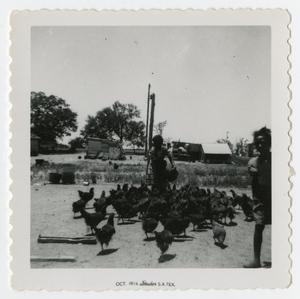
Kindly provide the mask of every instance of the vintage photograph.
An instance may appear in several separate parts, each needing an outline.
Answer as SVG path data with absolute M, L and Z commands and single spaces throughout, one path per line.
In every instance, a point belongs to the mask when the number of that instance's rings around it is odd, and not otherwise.
M 289 106 L 289 14 L 282 10 L 238 10 L 137 11 L 15 11 L 11 17 L 11 95 L 12 200 L 10 204 L 12 288 L 19 290 L 66 290 L 75 291 L 184 289 L 231 289 L 284 288 L 290 284 L 290 199 Z
M 270 85 L 271 29 L 267 26 L 48 26 L 32 26 L 31 33 L 30 151 L 31 155 L 30 254 L 31 268 L 268 268 L 272 266 L 271 245 L 271 220 L 272 210 L 271 179 L 271 89 Z

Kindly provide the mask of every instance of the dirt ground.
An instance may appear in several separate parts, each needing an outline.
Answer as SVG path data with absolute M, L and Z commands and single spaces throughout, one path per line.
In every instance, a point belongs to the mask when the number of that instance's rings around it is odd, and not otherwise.
M 226 226 L 227 235 L 225 243 L 228 247 L 224 249 L 217 247 L 214 243 L 211 230 L 192 231 L 192 224 L 187 230 L 187 234 L 192 237 L 187 240 L 179 240 L 173 243 L 168 252 L 170 260 L 159 262 L 160 252 L 154 241 L 144 241 L 145 235 L 141 226 L 141 222 L 125 225 L 117 225 L 115 220 L 116 233 L 108 247 L 117 250 L 109 255 L 96 256 L 101 249 L 99 245 L 47 244 L 37 244 L 38 235 L 49 236 L 81 237 L 87 233 L 86 226 L 83 219 L 73 219 L 72 202 L 78 199 L 78 190 L 87 191 L 90 187 L 75 185 L 45 185 L 39 183 L 31 186 L 31 255 L 44 257 L 53 256 L 72 256 L 76 257 L 76 262 L 32 262 L 31 267 L 36 268 L 239 268 L 252 259 L 252 250 L 254 223 L 245 222 L 241 211 L 236 217 L 237 226 Z M 264 239 L 262 251 L 262 262 L 271 263 L 271 227 L 267 226 L 264 233 Z M 99 197 L 103 190 L 109 191 L 111 188 L 115 188 L 115 184 L 95 185 L 95 196 Z M 249 194 L 250 190 L 234 188 L 238 192 L 245 192 Z M 100 227 L 107 222 L 102 221 Z M 158 231 L 163 228 L 159 224 Z M 89 205 L 93 204 L 92 200 Z

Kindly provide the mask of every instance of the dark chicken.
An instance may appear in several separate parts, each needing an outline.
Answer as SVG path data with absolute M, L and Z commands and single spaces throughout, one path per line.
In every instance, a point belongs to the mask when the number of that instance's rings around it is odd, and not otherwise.
M 117 213 L 118 213 L 119 219 L 122 219 L 123 224 L 124 223 L 124 219 L 130 220 L 129 219 L 136 216 L 138 212 L 138 207 L 134 205 L 132 205 L 123 195 L 123 197 L 118 199 L 113 202 L 113 206 Z
M 89 226 L 91 229 L 92 234 L 94 234 L 96 228 L 99 223 L 105 218 L 105 214 L 104 214 L 100 212 L 93 213 L 89 213 L 84 209 L 83 208 L 80 212 L 84 219 L 87 226 Z
M 75 214 L 80 212 L 81 210 L 85 208 L 87 202 L 83 201 L 85 200 L 80 199 L 72 203 L 72 209 L 74 214 L 74 218 L 75 218 Z
M 161 218 L 161 222 L 164 227 L 164 229 L 169 231 L 174 235 L 179 235 L 183 233 L 184 233 L 184 236 L 186 236 L 186 230 L 188 227 L 190 222 L 190 218 L 186 216 L 182 216 L 180 215 L 176 212 L 171 212 L 166 218 L 162 219 Z
M 193 213 L 189 214 L 189 217 L 193 226 L 193 229 L 194 231 L 197 226 L 198 230 L 202 226 L 206 219 L 206 217 L 205 213 L 200 210 L 199 212 L 195 213 Z
M 163 254 L 169 249 L 169 248 L 173 241 L 173 237 L 171 232 L 165 229 L 161 232 L 153 232 L 155 233 L 156 243 L 158 248 L 160 249 L 162 255 Z
M 103 250 L 103 245 L 106 245 L 107 248 L 114 234 L 115 234 L 114 221 L 114 215 L 112 212 L 109 217 L 107 223 L 101 228 L 100 229 L 96 228 L 95 231 L 96 238 L 100 244 L 101 246 L 102 252 Z
M 103 191 L 100 197 L 101 198 L 95 198 L 95 201 L 93 206 L 94 206 L 96 212 L 101 212 L 105 214 L 106 214 L 106 209 L 108 205 L 107 200 L 105 196 L 105 191 Z
M 93 199 L 94 195 L 94 188 L 92 188 L 94 187 L 90 188 L 89 192 L 84 192 L 80 190 L 78 190 L 78 192 L 80 199 L 84 200 L 86 203 L 91 200 Z
M 72 203 L 72 208 L 74 215 L 74 219 L 75 217 L 75 213 L 77 213 L 79 212 L 86 207 L 86 205 L 90 199 L 91 200 L 94 196 L 94 188 L 92 188 L 88 191 L 90 192 L 85 192 L 78 190 L 78 192 L 80 199 Z
M 165 216 L 167 213 L 169 208 L 167 202 L 163 199 L 157 196 L 151 196 L 150 198 L 150 202 L 148 207 L 147 212 L 148 213 L 152 215 L 159 216 Z
M 148 233 L 152 233 L 156 228 L 158 226 L 158 222 L 159 222 L 156 218 L 149 216 L 151 215 L 147 215 L 143 217 L 142 224 L 142 228 L 144 231 L 146 235 L 147 240 L 148 238 Z
M 241 207 L 245 215 L 245 221 L 253 221 L 254 217 L 253 216 L 253 204 L 251 198 L 250 198 L 245 194 L 243 194 L 242 197 L 240 204 Z

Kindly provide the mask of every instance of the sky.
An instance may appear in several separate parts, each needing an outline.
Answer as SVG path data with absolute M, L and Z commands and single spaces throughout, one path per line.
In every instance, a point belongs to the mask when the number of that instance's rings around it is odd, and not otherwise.
M 269 26 L 232 26 L 132 27 L 82 27 L 70 26 L 68 27 L 31 27 L 31 91 L 42 91 L 48 95 L 53 94 L 64 99 L 78 115 L 78 131 L 71 136 L 78 136 L 80 130 L 84 125 L 88 115 L 95 115 L 96 112 L 118 100 L 123 103 L 132 103 L 138 106 L 145 122 L 148 83 L 151 83 L 151 92 L 156 93 L 155 123 L 168 120 L 164 132 L 164 137 L 187 142 L 210 143 L 226 136 L 227 132 L 231 141 L 235 142 L 242 137 L 252 140 L 253 131 L 265 125 L 271 127 L 270 45 L 271 34 Z

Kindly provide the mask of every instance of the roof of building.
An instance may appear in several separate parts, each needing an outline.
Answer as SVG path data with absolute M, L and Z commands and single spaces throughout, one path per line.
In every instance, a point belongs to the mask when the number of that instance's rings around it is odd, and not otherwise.
M 213 143 L 211 144 L 202 144 L 203 152 L 206 154 L 227 154 L 231 155 L 232 153 L 230 148 L 227 143 Z

